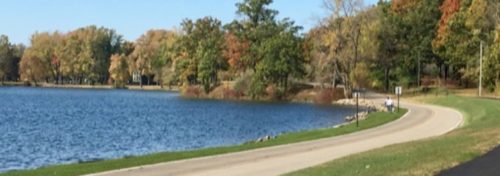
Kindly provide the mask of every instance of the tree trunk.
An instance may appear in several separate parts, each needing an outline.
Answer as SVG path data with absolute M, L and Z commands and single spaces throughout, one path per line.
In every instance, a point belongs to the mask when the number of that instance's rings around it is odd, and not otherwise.
M 449 70 L 449 66 L 445 64 L 444 77 L 445 86 L 447 86 L 448 74 Z
M 147 79 L 147 84 L 149 87 L 150 83 L 150 76 L 148 74 Z
M 163 89 L 163 78 L 162 74 L 158 74 L 159 76 L 158 81 L 157 81 L 161 89 Z
M 344 91 L 344 96 L 346 99 L 351 97 L 352 90 L 351 89 L 351 84 L 348 77 L 349 77 L 348 74 L 346 74 L 342 76 L 343 81 L 344 85 L 343 89 Z
M 139 78 L 140 88 L 143 88 L 143 82 L 142 75 L 140 75 Z
M 390 70 L 387 66 L 384 71 L 384 87 L 386 94 L 389 90 L 389 74 Z

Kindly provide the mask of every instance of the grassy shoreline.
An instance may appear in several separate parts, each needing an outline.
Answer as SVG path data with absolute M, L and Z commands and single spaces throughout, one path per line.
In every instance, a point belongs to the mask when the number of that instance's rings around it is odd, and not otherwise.
M 274 139 L 264 142 L 254 143 L 252 142 L 233 146 L 209 148 L 191 151 L 173 152 L 166 152 L 134 157 L 130 157 L 118 159 L 106 160 L 82 163 L 49 166 L 31 170 L 24 170 L 1 173 L 0 176 L 21 176 L 49 175 L 60 176 L 69 176 L 87 174 L 124 168 L 164 162 L 199 157 L 242 151 L 266 147 L 306 141 L 311 140 L 342 135 L 359 131 L 379 126 L 395 120 L 406 114 L 407 110 L 402 110 L 401 112 L 392 114 L 391 113 L 379 112 L 371 113 L 368 118 L 360 122 L 360 126 L 358 128 L 354 122 L 337 128 L 328 128 L 283 134 Z
M 355 175 L 434 175 L 444 170 L 473 159 L 485 153 L 494 147 L 500 144 L 500 110 L 500 101 L 496 100 L 453 96 L 443 96 L 439 97 L 426 97 L 421 100 L 427 103 L 454 108 L 464 114 L 465 122 L 463 126 L 449 133 L 442 136 L 411 142 L 393 145 L 349 156 L 310 168 L 287 174 L 287 175 L 292 176 Z

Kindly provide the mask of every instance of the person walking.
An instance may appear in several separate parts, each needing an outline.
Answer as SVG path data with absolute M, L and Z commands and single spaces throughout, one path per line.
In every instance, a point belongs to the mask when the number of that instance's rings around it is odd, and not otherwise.
M 392 113 L 393 111 L 394 102 L 393 101 L 390 97 L 387 97 L 385 101 L 385 105 L 387 109 L 387 111 Z

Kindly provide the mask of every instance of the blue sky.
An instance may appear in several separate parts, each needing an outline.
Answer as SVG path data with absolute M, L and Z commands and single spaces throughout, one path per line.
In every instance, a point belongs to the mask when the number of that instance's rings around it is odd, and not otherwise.
M 224 23 L 229 22 L 238 17 L 235 13 L 236 10 L 235 3 L 241 0 L 0 0 L 0 34 L 8 35 L 11 42 L 28 44 L 30 36 L 35 32 L 53 31 L 57 30 L 62 32 L 66 32 L 81 27 L 92 25 L 102 26 L 115 29 L 118 33 L 123 35 L 126 40 L 134 40 L 149 29 L 156 29 L 160 28 L 169 29 L 179 26 L 180 22 L 186 18 L 195 19 L 206 16 L 212 16 L 218 18 Z M 323 0 L 275 0 L 271 7 L 280 11 L 279 18 L 289 17 L 307 30 L 315 25 L 318 20 L 328 14 L 326 10 L 322 7 Z M 365 4 L 373 4 L 378 0 L 365 0 Z

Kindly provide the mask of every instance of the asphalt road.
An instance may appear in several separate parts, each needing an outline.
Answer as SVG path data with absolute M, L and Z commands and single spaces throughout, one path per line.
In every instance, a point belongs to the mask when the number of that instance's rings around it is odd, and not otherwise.
M 444 134 L 458 127 L 462 123 L 463 119 L 462 115 L 457 111 L 447 108 L 429 105 L 424 105 L 409 103 L 402 103 L 402 106 L 409 109 L 408 113 L 400 119 L 378 127 L 346 135 L 316 140 L 258 149 L 233 153 L 169 162 L 137 167 L 129 168 L 94 174 L 93 176 L 181 176 L 201 175 L 206 176 L 212 175 L 215 176 L 252 176 L 256 175 L 263 176 L 269 176 L 278 175 L 314 166 L 349 155 L 366 151 L 394 144 L 427 138 Z
M 465 163 L 444 171 L 437 175 L 441 176 L 500 176 L 500 146 L 497 146 L 496 148 L 482 156 Z

